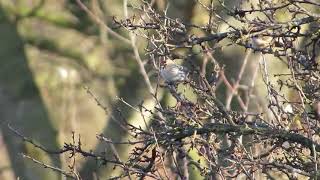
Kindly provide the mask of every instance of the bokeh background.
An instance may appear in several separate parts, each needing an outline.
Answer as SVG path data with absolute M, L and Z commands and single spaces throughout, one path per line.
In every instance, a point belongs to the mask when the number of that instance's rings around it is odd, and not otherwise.
M 135 106 L 143 101 L 146 106 L 152 109 L 154 104 L 141 75 L 131 45 L 121 41 L 106 31 L 105 27 L 96 24 L 77 4 L 75 0 L 0 0 L 0 126 L 0 179 L 16 179 L 16 178 L 37 180 L 54 179 L 65 179 L 61 175 L 23 158 L 19 153 L 23 152 L 42 162 L 67 170 L 70 162 L 67 155 L 63 156 L 49 155 L 23 142 L 8 129 L 8 124 L 26 136 L 32 138 L 35 142 L 53 150 L 62 147 L 64 142 L 70 142 L 73 130 L 77 136 L 81 135 L 83 148 L 95 151 L 106 151 L 106 157 L 110 148 L 97 140 L 96 135 L 101 133 L 114 140 L 120 140 L 126 137 L 126 132 L 120 128 L 116 122 L 117 116 L 117 110 L 121 109 L 122 116 L 134 124 L 142 123 L 139 113 L 124 104 L 120 98 Z M 208 20 L 208 14 L 195 0 L 155 0 L 154 7 L 161 12 L 168 7 L 168 17 L 178 18 L 187 23 L 206 24 Z M 113 17 L 124 19 L 123 4 L 122 0 L 81 0 L 91 9 L 110 27 L 114 27 L 112 21 Z M 226 49 L 215 51 L 214 56 L 221 63 L 226 65 L 225 73 L 228 78 L 236 77 L 241 63 L 246 53 L 243 48 L 229 45 Z M 83 179 L 94 179 L 95 176 L 108 177 L 117 172 L 110 166 L 101 167 L 95 161 L 78 157 L 76 166 Z M 244 77 L 251 77 L 258 55 L 252 53 Z M 145 63 L 148 58 L 145 54 L 146 40 L 138 38 L 137 45 L 141 57 Z M 157 73 L 146 64 L 148 75 L 154 84 L 157 79 Z M 271 71 L 281 71 L 281 63 L 277 61 L 270 61 Z M 174 104 L 167 93 L 160 90 L 159 94 L 167 104 Z M 128 146 L 116 146 L 122 157 L 128 156 Z M 241 0 L 225 0 L 227 7 L 233 7 L 238 5 Z M 112 28 L 116 32 L 128 38 L 128 33 L 125 29 Z M 226 25 L 216 23 L 216 31 L 226 31 Z M 106 107 L 106 111 L 98 105 L 96 101 L 86 88 Z M 130 0 L 128 4 L 136 6 L 142 3 L 138 0 Z M 259 77 L 256 91 L 264 95 L 265 89 L 259 89 Z M 221 11 L 221 16 L 232 22 L 222 11 L 218 5 L 216 10 Z M 225 89 L 222 85 L 218 91 L 224 97 Z M 202 59 L 195 58 L 193 62 L 201 64 Z M 286 18 L 285 13 L 276 15 L 280 18 Z M 204 32 L 194 31 L 198 36 Z M 202 0 L 206 4 L 210 4 L 209 0 Z M 257 102 L 264 101 L 257 96 Z M 225 45 L 231 42 L 220 42 Z M 237 108 L 236 102 L 233 107 Z

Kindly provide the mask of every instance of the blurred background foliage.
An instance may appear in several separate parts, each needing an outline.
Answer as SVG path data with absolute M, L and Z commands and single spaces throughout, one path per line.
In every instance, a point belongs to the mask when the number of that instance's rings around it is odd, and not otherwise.
M 0 55 L 1 59 L 0 74 L 0 121 L 1 125 L 0 148 L 0 179 L 14 179 L 18 177 L 25 179 L 63 179 L 62 176 L 22 158 L 18 153 L 23 152 L 41 161 L 68 170 L 68 157 L 61 157 L 45 154 L 32 146 L 24 144 L 7 129 L 7 123 L 27 136 L 50 149 L 56 149 L 71 141 L 71 131 L 81 135 L 84 148 L 96 151 L 106 151 L 106 157 L 110 149 L 97 141 L 96 134 L 102 133 L 115 141 L 120 140 L 126 136 L 126 132 L 119 127 L 116 121 L 118 115 L 117 110 L 121 108 L 123 117 L 135 124 L 141 123 L 141 116 L 118 99 L 122 98 L 133 106 L 140 104 L 144 99 L 144 104 L 149 107 L 155 105 L 140 74 L 131 45 L 120 40 L 108 33 L 104 27 L 98 25 L 77 5 L 75 0 L 0 0 Z M 205 25 L 208 21 L 208 13 L 196 1 L 176 0 L 156 0 L 154 7 L 161 12 L 166 9 L 168 4 L 168 17 L 180 18 L 184 22 Z M 123 2 L 118 0 L 82 0 L 91 9 L 110 27 L 113 27 L 112 18 L 124 19 Z M 226 65 L 225 75 L 229 78 L 236 78 L 241 63 L 246 53 L 245 49 L 237 46 L 229 46 L 224 49 L 215 51 L 214 56 L 221 63 Z M 77 168 L 84 179 L 93 179 L 95 171 L 99 177 L 109 177 L 111 172 L 115 172 L 110 165 L 96 171 L 100 165 L 93 160 L 89 161 L 79 157 L 77 161 Z M 251 53 L 248 68 L 245 72 L 249 83 L 256 63 L 257 55 Z M 138 38 L 136 42 L 143 60 L 147 58 L 144 54 L 146 40 Z M 88 87 L 106 108 L 107 112 L 102 109 L 84 87 Z M 272 61 L 271 68 L 274 72 L 282 71 L 280 61 Z M 174 105 L 173 99 L 170 95 L 159 92 L 167 104 Z M 128 147 L 119 145 L 118 150 L 124 159 L 127 155 Z M 239 1 L 229 0 L 225 2 L 228 7 L 238 6 Z M 113 29 L 120 34 L 128 38 L 128 32 L 123 29 Z M 149 77 L 156 82 L 157 72 L 149 70 Z M 216 31 L 226 31 L 225 25 L 216 24 Z M 142 2 L 137 0 L 129 0 L 130 5 L 137 6 Z M 223 97 L 226 91 L 222 85 L 218 92 Z M 278 13 L 279 19 L 286 19 L 285 13 Z M 194 58 L 194 64 L 201 64 L 200 58 Z M 262 94 L 266 93 L 266 89 L 257 89 Z M 226 17 L 225 13 L 221 8 L 221 17 Z M 209 32 L 191 32 L 197 34 L 205 34 Z M 209 4 L 210 0 L 203 0 L 202 3 Z M 257 96 L 258 103 L 264 101 Z M 221 42 L 222 46 L 231 42 Z M 234 20 L 226 18 L 230 23 Z M 219 4 L 214 0 L 214 6 Z M 238 104 L 233 104 L 235 109 Z

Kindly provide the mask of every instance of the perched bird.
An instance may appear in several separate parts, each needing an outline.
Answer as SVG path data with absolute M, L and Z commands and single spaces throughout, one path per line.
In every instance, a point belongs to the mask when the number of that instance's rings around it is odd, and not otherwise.
M 261 37 L 259 37 L 255 36 L 251 38 L 251 42 L 250 43 L 251 47 L 256 48 L 265 48 L 269 46 L 270 46 L 272 39 L 271 37 L 265 37 L 267 36 Z
M 188 72 L 186 68 L 180 65 L 176 64 L 171 60 L 167 60 L 164 62 L 162 62 L 160 69 L 160 74 L 161 76 L 167 83 L 174 84 L 186 81 Z
M 289 129 L 292 130 L 298 131 L 303 129 L 302 122 L 301 123 L 302 118 L 301 114 L 296 114 L 293 118 L 290 124 L 289 125 Z

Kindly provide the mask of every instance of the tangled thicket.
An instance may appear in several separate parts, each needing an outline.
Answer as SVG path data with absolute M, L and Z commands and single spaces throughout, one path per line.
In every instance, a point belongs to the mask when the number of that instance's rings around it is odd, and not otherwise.
M 152 3 L 144 2 L 138 7 L 132 6 L 133 15 L 123 19 L 113 18 L 113 29 L 124 28 L 128 30 L 130 38 L 125 39 L 107 26 L 108 31 L 122 42 L 131 44 L 143 78 L 156 103 L 155 109 L 149 109 L 142 104 L 137 110 L 141 112 L 141 121 L 145 121 L 144 112 L 151 114 L 151 124 L 146 123 L 146 128 L 136 126 L 120 118 L 115 120 L 130 134 L 129 140 L 115 142 L 102 135 L 97 135 L 98 139 L 109 144 L 125 144 L 132 149 L 128 160 L 121 159 L 113 149 L 113 159 L 107 159 L 103 153 L 89 151 L 82 149 L 80 140 L 65 144 L 60 150 L 54 151 L 37 145 L 14 129 L 14 132 L 39 148 L 49 153 L 70 153 L 72 158 L 77 155 L 92 158 L 102 165 L 111 165 L 122 170 L 120 175 L 112 178 L 135 177 L 157 179 L 169 179 L 175 177 L 189 180 L 191 172 L 199 174 L 203 177 L 214 179 L 236 178 L 241 176 L 248 178 L 286 176 L 291 179 L 302 177 L 308 177 L 315 179 L 320 176 L 318 168 L 320 151 L 319 123 L 320 117 L 320 75 L 319 71 L 320 15 L 316 10 L 320 8 L 320 3 L 314 0 L 285 0 L 279 1 L 267 0 L 244 6 L 248 8 L 229 8 L 221 0 L 215 5 L 195 1 L 208 13 L 208 23 L 202 25 L 186 23 L 179 19 L 171 18 L 164 12 L 157 11 Z M 248 54 L 253 53 L 258 54 L 252 80 L 247 85 L 241 83 L 247 63 L 247 56 L 243 61 L 238 76 L 233 82 L 225 76 L 223 63 L 215 59 L 213 53 L 229 46 L 240 46 Z M 153 80 L 147 73 L 152 70 L 159 71 L 160 60 L 181 59 L 189 71 L 188 81 L 178 86 L 190 87 L 196 96 L 196 100 L 189 100 L 177 85 L 167 84 L 159 78 Z M 254 79 L 260 72 L 267 92 L 265 106 L 254 102 L 252 97 L 260 95 L 255 90 Z M 283 74 L 270 74 L 268 67 L 269 61 L 281 61 L 287 68 Z M 177 102 L 174 107 L 168 107 L 158 96 L 159 90 L 167 90 Z M 143 38 L 148 42 L 145 51 L 146 63 L 140 56 L 135 43 L 135 37 Z M 77 0 L 79 6 L 100 25 L 104 23 L 84 4 Z M 76 173 L 72 173 L 53 167 L 48 167 L 72 178 L 80 178 Z M 227 27 L 224 32 L 218 31 L 216 26 L 217 22 L 223 22 Z M 228 93 L 224 97 L 218 96 L 217 91 L 223 85 Z M 287 21 L 281 21 L 275 16 L 278 12 L 287 14 Z M 231 108 L 231 102 L 239 106 L 237 111 Z M 271 77 L 278 78 L 277 84 L 270 81 Z M 291 98 L 284 93 L 283 89 L 291 93 Z M 269 60 L 267 54 L 277 57 Z M 230 18 L 238 24 L 228 22 Z M 121 109 L 116 117 L 121 117 Z

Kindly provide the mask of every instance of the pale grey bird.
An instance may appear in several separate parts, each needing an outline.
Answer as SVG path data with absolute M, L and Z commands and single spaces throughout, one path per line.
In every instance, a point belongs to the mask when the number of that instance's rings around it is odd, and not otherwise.
M 188 72 L 186 68 L 180 65 L 176 64 L 171 60 L 166 60 L 166 61 L 160 68 L 160 73 L 161 77 L 165 80 L 165 82 L 173 84 L 183 82 L 187 80 L 187 76 Z
M 270 45 L 272 41 L 272 37 L 265 37 L 267 36 L 259 37 L 255 36 L 251 38 L 251 46 L 254 48 L 265 48 L 269 46 L 270 46 Z

